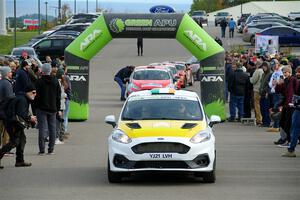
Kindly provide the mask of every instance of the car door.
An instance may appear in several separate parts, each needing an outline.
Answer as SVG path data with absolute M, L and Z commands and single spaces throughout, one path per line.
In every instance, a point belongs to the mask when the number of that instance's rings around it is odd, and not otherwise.
M 49 50 L 51 47 L 51 40 L 49 39 L 45 39 L 47 40 L 43 40 L 33 46 L 33 47 L 35 50 L 38 56 L 41 61 L 45 61 L 45 58 L 48 54 L 49 56 Z

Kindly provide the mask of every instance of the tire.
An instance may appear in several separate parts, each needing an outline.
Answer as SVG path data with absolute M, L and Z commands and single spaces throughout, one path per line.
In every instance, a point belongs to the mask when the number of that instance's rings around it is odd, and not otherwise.
M 215 183 L 216 179 L 216 153 L 215 155 L 214 163 L 213 168 L 214 169 L 210 172 L 207 172 L 203 173 L 202 178 L 203 176 L 203 182 L 206 183 Z
M 108 159 L 107 170 L 108 181 L 111 183 L 118 183 L 122 182 L 122 178 L 126 176 L 125 174 L 127 173 L 119 172 L 114 172 L 110 170 L 110 164 Z
M 216 28 L 218 25 L 218 23 L 216 21 L 215 24 Z
M 252 46 L 253 45 L 254 47 L 255 43 L 255 36 L 252 36 L 250 40 Z

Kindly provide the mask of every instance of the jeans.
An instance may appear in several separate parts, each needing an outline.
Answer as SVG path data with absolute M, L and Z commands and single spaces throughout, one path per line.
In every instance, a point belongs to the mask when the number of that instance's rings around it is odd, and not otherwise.
M 66 99 L 65 104 L 65 109 L 63 114 L 64 122 L 64 132 L 67 132 L 68 130 L 68 118 L 70 107 L 70 100 L 68 99 Z
M 125 98 L 126 87 L 125 86 L 123 83 L 123 81 L 118 77 L 114 77 L 114 82 L 115 80 L 118 84 L 121 90 L 121 98 Z
M 236 96 L 231 93 L 230 96 L 229 108 L 230 110 L 230 118 L 233 119 L 235 118 L 236 114 L 236 108 L 238 108 L 238 118 L 242 118 L 244 114 L 244 96 Z
M 137 47 L 138 51 L 138 55 L 141 55 L 142 57 L 143 53 L 143 45 L 139 45 L 138 43 Z
M 39 150 L 41 153 L 45 152 L 45 137 L 47 136 L 47 132 L 49 134 L 49 138 L 48 151 L 49 153 L 53 152 L 55 143 L 56 135 L 56 112 L 52 113 L 38 109 L 37 110 L 37 115 L 39 134 L 38 140 L 39 144 Z
M 226 28 L 221 28 L 221 37 L 224 38 L 225 38 L 225 32 Z
M 300 135 L 300 110 L 296 110 L 293 112 L 292 119 L 291 132 L 290 132 L 291 134 L 290 145 L 288 149 L 289 152 L 291 152 L 295 151 L 295 148 L 297 144 L 299 135 Z
M 0 149 L 0 161 L 4 154 L 8 152 L 12 149 L 16 147 L 16 162 L 24 162 L 24 150 L 26 142 L 26 137 L 24 131 L 24 129 L 17 127 L 12 126 L 11 124 L 7 126 L 7 130 L 10 138 L 9 142 Z
M 229 29 L 229 38 L 233 38 L 234 36 L 234 29 Z
M 260 107 L 262 118 L 262 124 L 265 126 L 269 126 L 271 122 L 270 115 L 269 116 L 270 101 L 268 97 L 269 96 L 261 96 L 260 101 Z

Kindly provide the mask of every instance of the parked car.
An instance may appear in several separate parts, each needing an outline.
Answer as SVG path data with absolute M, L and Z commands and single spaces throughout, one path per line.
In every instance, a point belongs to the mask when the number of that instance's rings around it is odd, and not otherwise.
M 24 53 L 24 51 L 27 52 L 28 56 L 34 58 L 38 58 L 38 54 L 36 52 L 34 48 L 30 47 L 15 47 L 17 48 L 13 48 L 10 55 L 13 57 L 21 57 L 23 51 Z
M 279 36 L 279 45 L 282 46 L 300 46 L 300 31 L 296 29 L 289 27 L 284 26 L 281 26 L 277 27 L 273 27 L 267 28 L 257 33 L 259 35 L 264 35 Z
M 280 23 L 277 22 L 271 23 L 264 22 L 260 23 L 253 23 L 253 22 L 247 25 L 246 26 L 243 31 L 243 41 L 246 42 L 250 42 L 253 46 L 255 43 L 255 34 L 260 31 L 270 27 L 279 26 L 285 26 Z
M 288 17 L 294 20 L 297 18 L 300 18 L 300 12 L 290 12 L 288 15 Z
M 222 19 L 225 18 L 226 18 L 226 20 L 228 23 L 232 15 L 229 14 L 229 12 L 218 12 L 215 16 L 214 14 L 215 18 L 215 26 L 216 26 L 221 23 Z
M 92 23 L 94 20 L 98 18 L 100 14 L 98 13 L 99 14 L 83 13 L 79 13 L 74 15 L 69 19 L 67 20 L 65 24 L 83 23 L 87 23 L 88 22 Z
M 200 24 L 200 22 L 203 24 L 208 24 L 208 20 L 207 17 L 209 16 L 206 12 L 205 10 L 196 10 L 198 11 L 193 11 L 191 15 L 192 19 L 198 23 L 196 24 Z
M 181 85 L 180 80 L 179 72 L 173 63 L 165 63 L 162 65 L 160 65 L 167 68 L 167 70 L 168 68 L 173 78 L 173 81 L 176 89 L 179 89 L 177 90 L 181 89 Z
M 169 70 L 162 66 L 140 66 L 135 68 L 130 77 L 128 86 L 127 87 L 127 94 L 131 94 L 131 93 L 143 90 L 150 90 L 154 88 L 175 88 L 174 83 L 173 77 L 170 72 Z
M 195 92 L 163 88 L 137 92 L 128 97 L 121 110 L 119 120 L 113 115 L 105 116 L 105 122 L 109 124 L 114 128 L 108 139 L 108 154 L 107 171 L 108 181 L 112 183 L 122 182 L 123 178 L 130 176 L 132 172 L 150 172 L 157 171 L 161 173 L 169 171 L 188 173 L 196 177 L 202 177 L 201 181 L 208 183 L 214 183 L 216 179 L 216 161 L 215 138 L 212 126 L 221 121 L 220 117 L 212 115 L 209 120 L 205 113 L 199 97 Z
M 53 59 L 54 58 L 58 58 L 64 55 L 64 51 L 67 46 L 75 39 L 75 37 L 62 35 L 58 35 L 56 36 L 52 36 L 46 37 L 35 43 L 30 47 L 34 48 L 39 58 L 42 62 L 45 61 L 45 57 L 48 56 L 49 56 Z

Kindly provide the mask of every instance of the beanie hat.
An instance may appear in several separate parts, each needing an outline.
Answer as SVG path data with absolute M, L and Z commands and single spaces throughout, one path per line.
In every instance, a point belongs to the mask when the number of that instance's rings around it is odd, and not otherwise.
M 46 75 L 50 75 L 51 71 L 51 65 L 48 63 L 44 63 L 42 66 L 42 72 Z
M 11 68 L 7 66 L 3 66 L 5 67 L 0 67 L 1 77 L 4 78 L 6 77 L 9 72 L 11 72 Z
M 24 89 L 25 93 L 30 92 L 37 89 L 35 87 L 33 84 L 29 84 L 25 87 L 25 91 Z

